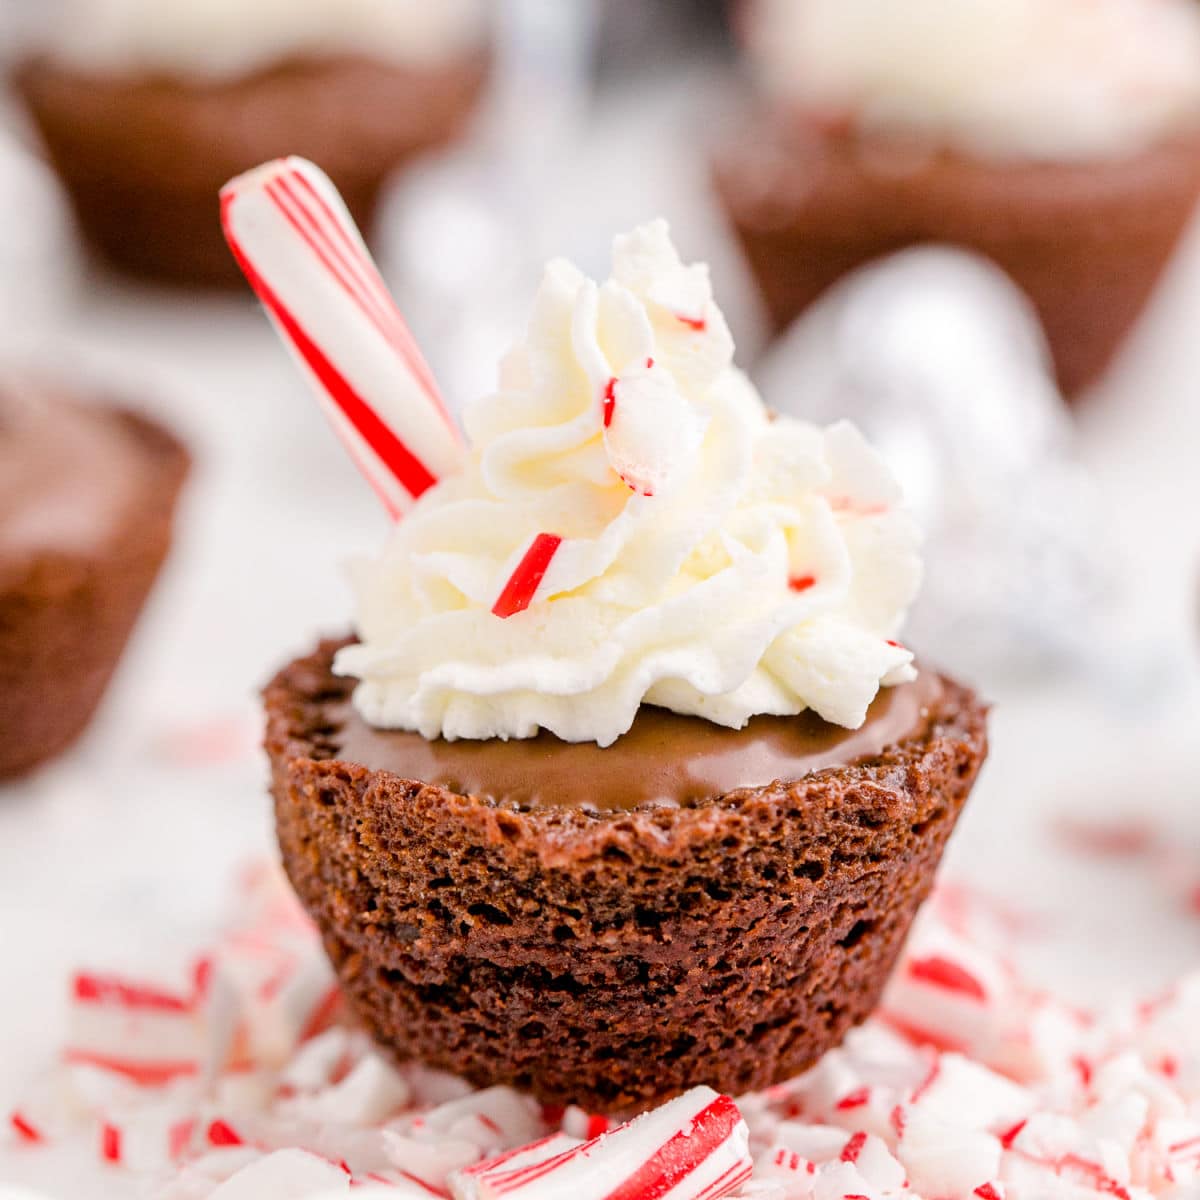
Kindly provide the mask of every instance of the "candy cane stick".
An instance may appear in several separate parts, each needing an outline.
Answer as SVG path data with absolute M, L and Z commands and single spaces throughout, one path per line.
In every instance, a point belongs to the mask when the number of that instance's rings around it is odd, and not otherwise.
M 231 251 L 283 337 L 307 372 L 327 413 L 353 459 L 393 516 L 401 515 L 419 495 L 457 467 L 463 452 L 460 435 L 444 406 L 431 373 L 385 285 L 345 205 L 329 178 L 312 163 L 294 157 L 270 162 L 231 181 L 221 192 L 222 223 Z
M 559 1200 L 569 1196 L 573 1200 L 720 1200 L 748 1179 L 754 1166 L 748 1151 L 748 1129 L 733 1101 L 706 1087 L 699 1087 L 615 1130 L 551 1158 L 523 1161 L 508 1170 L 502 1161 L 495 1171 L 452 1177 L 451 1184 L 459 1200 Z

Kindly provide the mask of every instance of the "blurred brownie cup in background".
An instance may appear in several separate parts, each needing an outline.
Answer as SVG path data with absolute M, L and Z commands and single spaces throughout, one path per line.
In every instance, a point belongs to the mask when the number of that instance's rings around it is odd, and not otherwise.
M 741 131 L 718 151 L 713 165 L 716 187 L 778 329 L 791 321 L 840 276 L 871 259 L 919 242 L 953 242 L 991 257 L 1026 290 L 1045 325 L 1062 390 L 1073 396 L 1099 377 L 1143 309 L 1195 206 L 1200 187 L 1200 9 L 1188 0 L 804 0 L 752 0 L 741 13 L 747 57 L 758 86 Z
M 136 274 L 184 284 L 234 284 L 240 278 L 222 241 L 214 196 L 229 177 L 271 156 L 294 153 L 318 157 L 334 176 L 360 223 L 369 225 L 383 184 L 395 167 L 456 137 L 476 106 L 488 72 L 488 18 L 485 0 L 177 0 L 67 0 L 63 17 L 46 30 L 41 48 L 17 67 L 15 80 L 70 197 L 84 235 L 109 261 Z
M 770 414 L 733 359 L 733 343 L 702 266 L 682 264 L 660 220 L 615 240 L 612 277 L 600 286 L 562 260 L 548 266 L 525 338 L 503 361 L 499 390 L 466 410 L 466 445 L 449 430 L 410 345 L 385 373 L 373 324 L 351 337 L 352 311 L 273 207 L 278 178 L 304 177 L 335 206 L 309 163 L 274 163 L 229 185 L 225 210 L 229 239 L 263 294 L 294 314 L 304 337 L 358 382 L 376 416 L 345 406 L 334 424 L 399 521 L 380 555 L 356 567 L 357 638 L 321 647 L 283 669 L 266 691 L 272 784 L 283 864 L 319 930 L 354 1014 L 385 1048 L 484 1084 L 511 1083 L 550 1103 L 579 1103 L 594 1111 L 632 1111 L 701 1083 L 736 1095 L 800 1073 L 873 1009 L 986 753 L 986 710 L 969 690 L 915 663 L 895 636 L 920 582 L 919 533 L 886 466 L 851 425 L 818 426 Z
M 24 772 L 66 748 L 84 730 L 102 696 L 168 550 L 175 506 L 190 458 L 177 440 L 160 426 L 126 409 L 76 400 L 48 385 L 3 377 L 0 381 L 0 778 Z

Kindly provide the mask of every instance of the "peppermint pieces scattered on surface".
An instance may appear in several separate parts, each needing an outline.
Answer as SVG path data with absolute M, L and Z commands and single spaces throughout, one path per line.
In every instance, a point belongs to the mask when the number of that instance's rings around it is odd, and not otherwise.
M 90 1148 L 99 1171 L 124 1172 L 152 1200 L 285 1200 L 353 1194 L 416 1200 L 1079 1200 L 1186 1200 L 1200 1195 L 1200 973 L 1164 994 L 1103 1013 L 1083 1013 L 1028 985 L 1006 963 L 1019 924 L 1002 920 L 960 887 L 946 888 L 930 902 L 877 1015 L 807 1073 L 782 1085 L 735 1099 L 699 1087 L 627 1123 L 581 1110 L 543 1106 L 507 1087 L 480 1089 L 416 1064 L 394 1066 L 361 1034 L 335 1022 L 338 995 L 315 933 L 276 876 L 260 871 L 245 880 L 241 922 L 199 959 L 186 986 L 172 988 L 104 973 L 80 972 L 71 989 L 72 1026 L 62 1065 L 7 1114 L 8 1137 L 21 1154 L 46 1154 L 67 1143 Z

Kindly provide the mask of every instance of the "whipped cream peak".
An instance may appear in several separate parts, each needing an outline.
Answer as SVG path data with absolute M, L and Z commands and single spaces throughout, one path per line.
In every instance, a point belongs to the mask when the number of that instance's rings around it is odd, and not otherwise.
M 471 448 L 463 469 L 425 493 L 391 536 L 379 559 L 354 566 L 360 642 L 339 652 L 335 669 L 359 679 L 354 701 L 369 723 L 448 738 L 524 738 L 546 729 L 566 740 L 609 744 L 629 729 L 641 703 L 649 703 L 737 728 L 757 714 L 792 715 L 811 708 L 828 721 L 856 729 L 880 686 L 913 679 L 912 654 L 894 640 L 919 583 L 918 532 L 884 463 L 849 423 L 823 428 L 770 414 L 733 359 L 733 339 L 712 294 L 707 268 L 682 264 L 662 220 L 615 239 L 612 277 L 599 285 L 562 260 L 546 269 L 525 338 L 501 363 L 499 390 L 469 406 L 464 419 Z
M 902 132 L 990 157 L 1066 161 L 1127 155 L 1200 124 L 1200 10 L 1192 0 L 755 0 L 747 26 L 748 45 L 766 88 L 780 100 L 835 122 L 846 121 L 866 133 Z
M 47 47 L 55 57 L 85 69 L 110 72 L 149 70 L 200 78 L 234 78 L 292 59 L 355 55 L 416 66 L 438 64 L 477 49 L 485 37 L 488 18 L 486 0 L 270 0 L 70 0 L 64 0 L 60 18 L 49 31 Z

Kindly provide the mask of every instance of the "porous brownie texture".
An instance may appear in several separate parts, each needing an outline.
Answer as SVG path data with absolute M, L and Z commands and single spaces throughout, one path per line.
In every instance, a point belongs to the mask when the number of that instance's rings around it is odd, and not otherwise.
M 735 791 L 691 807 L 605 812 L 545 808 L 522 811 L 338 759 L 338 729 L 329 712 L 352 687 L 329 669 L 336 642 L 285 668 L 266 689 L 267 735 L 279 840 L 288 877 L 316 923 L 356 1018 L 393 1054 L 449 1070 L 479 1085 L 506 1083 L 529 1091 L 543 1101 L 614 1113 L 632 1112 L 700 1083 L 734 1095 L 781 1081 L 807 1068 L 873 1010 L 986 753 L 986 710 L 967 689 L 948 681 L 918 734 L 871 760 L 815 773 L 798 782 Z
M 487 74 L 487 57 L 479 53 L 448 64 L 416 68 L 357 58 L 290 61 L 243 78 L 209 82 L 150 76 L 110 76 L 87 73 L 39 56 L 17 70 L 16 83 L 37 124 L 50 157 L 67 190 L 85 237 L 112 263 L 135 274 L 177 284 L 240 286 L 241 275 L 223 240 L 216 197 L 230 178 L 272 158 L 295 154 L 318 162 L 335 182 L 360 226 L 369 230 L 383 183 L 395 168 L 456 136 L 475 106 Z
M 867 146 L 859 138 L 761 114 L 751 121 L 756 133 L 727 146 L 714 158 L 714 183 L 777 329 L 785 327 L 840 278 L 873 259 L 922 243 L 948 243 L 978 252 L 1000 265 L 1030 297 L 1044 326 L 1062 390 L 1070 398 L 1101 377 L 1147 302 L 1200 196 L 1200 135 L 1162 143 L 1130 158 L 1072 163 L 993 162 L 952 152 L 932 153 L 898 143 Z
M 134 413 L 114 409 L 110 418 L 124 426 L 145 455 L 148 465 L 138 502 L 107 538 L 85 551 L 47 551 L 0 562 L 0 778 L 20 775 L 66 749 L 85 729 L 103 695 L 168 550 L 174 509 L 190 463 L 184 447 L 162 427 Z

